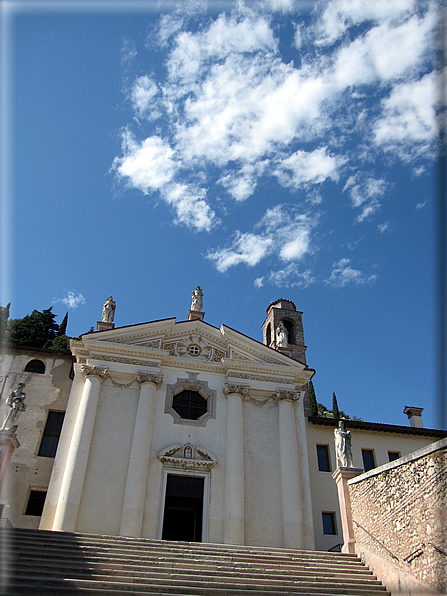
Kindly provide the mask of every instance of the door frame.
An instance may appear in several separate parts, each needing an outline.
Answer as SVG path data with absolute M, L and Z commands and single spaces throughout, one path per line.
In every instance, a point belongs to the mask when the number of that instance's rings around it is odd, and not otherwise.
M 167 478 L 168 474 L 183 476 L 188 476 L 204 478 L 203 497 L 202 530 L 202 543 L 207 543 L 208 541 L 210 502 L 210 471 L 182 470 L 175 468 L 171 468 L 163 466 L 163 471 L 160 502 L 159 513 L 159 519 L 157 535 L 157 539 L 161 541 L 163 528 L 165 507 L 166 494 Z

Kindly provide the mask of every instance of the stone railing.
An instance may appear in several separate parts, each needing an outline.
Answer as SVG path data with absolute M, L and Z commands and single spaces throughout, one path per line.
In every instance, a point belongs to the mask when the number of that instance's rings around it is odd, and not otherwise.
M 348 480 L 351 511 L 347 513 L 351 520 L 355 538 L 355 551 L 375 572 L 393 594 L 446 594 L 447 565 L 447 439 L 443 439 L 409 455 Z

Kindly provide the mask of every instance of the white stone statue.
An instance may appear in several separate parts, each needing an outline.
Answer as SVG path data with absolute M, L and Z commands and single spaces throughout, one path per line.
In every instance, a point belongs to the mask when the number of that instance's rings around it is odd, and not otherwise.
M 25 385 L 24 383 L 19 383 L 16 390 L 11 389 L 9 394 L 5 401 L 6 404 L 10 407 L 10 411 L 6 415 L 0 430 L 6 430 L 14 433 L 17 429 L 17 424 L 14 424 L 25 410 L 27 406 L 24 402 L 26 395 L 22 390 Z
M 103 305 L 102 310 L 102 322 L 111 323 L 113 322 L 116 307 L 116 303 L 113 300 L 112 296 L 109 296 Z
M 284 321 L 280 321 L 276 329 L 276 347 L 283 347 L 283 348 L 288 346 L 288 332 L 283 322 Z
M 192 292 L 192 296 L 191 311 L 195 311 L 199 312 L 202 310 L 203 304 L 203 293 L 200 287 L 201 286 L 196 286 L 195 290 Z
M 345 429 L 345 424 L 344 420 L 339 420 L 339 427 L 334 430 L 335 448 L 336 451 L 337 467 L 353 467 L 352 455 L 351 446 L 351 433 Z

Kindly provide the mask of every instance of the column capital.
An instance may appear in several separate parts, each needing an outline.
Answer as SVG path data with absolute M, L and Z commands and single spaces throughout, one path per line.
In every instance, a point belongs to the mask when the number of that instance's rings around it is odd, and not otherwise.
M 249 387 L 247 386 L 225 383 L 225 386 L 223 391 L 226 396 L 228 397 L 228 395 L 233 394 L 237 394 L 241 396 L 241 397 L 247 395 L 249 391 Z
M 105 380 L 109 375 L 108 368 L 104 368 L 96 366 L 82 365 L 81 370 L 85 378 L 92 376 L 98 377 L 101 381 Z
M 293 391 L 277 390 L 272 396 L 277 402 L 288 401 L 295 402 L 293 401 L 298 401 L 300 397 L 300 392 L 298 391 Z
M 136 381 L 141 385 L 149 383 L 157 386 L 158 389 L 159 385 L 163 382 L 163 375 L 161 374 L 154 374 L 138 372 L 136 376 Z

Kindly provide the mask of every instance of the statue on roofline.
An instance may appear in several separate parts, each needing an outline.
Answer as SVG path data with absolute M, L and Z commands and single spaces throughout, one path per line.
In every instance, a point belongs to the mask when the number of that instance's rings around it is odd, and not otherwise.
M 116 304 L 113 300 L 112 296 L 109 296 L 103 305 L 102 310 L 102 322 L 108 323 L 112 323 L 114 319 L 115 310 L 116 308 Z
M 192 292 L 192 296 L 191 311 L 195 311 L 199 312 L 202 310 L 203 304 L 203 293 L 200 287 L 201 286 L 196 286 L 195 290 Z
M 16 432 L 18 425 L 14 424 L 25 410 L 27 406 L 24 402 L 26 395 L 22 390 L 26 384 L 22 383 L 19 383 L 16 390 L 11 389 L 9 394 L 5 401 L 6 405 L 10 406 L 10 411 L 6 415 L 4 419 L 3 424 L 0 430 L 5 430 L 14 433 Z
M 283 322 L 284 321 L 280 321 L 276 329 L 276 347 L 282 347 L 284 348 L 288 346 L 288 332 Z
M 351 444 L 351 433 L 345 429 L 345 422 L 343 419 L 339 421 L 339 427 L 334 430 L 335 447 L 336 453 L 337 467 L 353 467 Z

